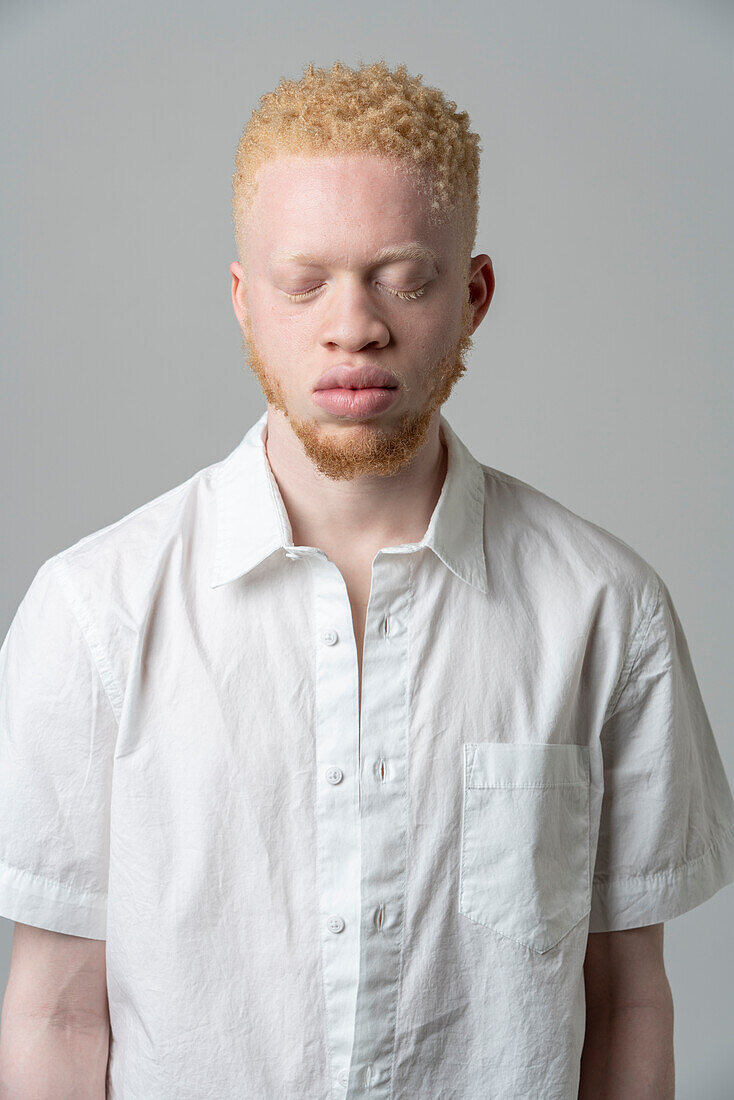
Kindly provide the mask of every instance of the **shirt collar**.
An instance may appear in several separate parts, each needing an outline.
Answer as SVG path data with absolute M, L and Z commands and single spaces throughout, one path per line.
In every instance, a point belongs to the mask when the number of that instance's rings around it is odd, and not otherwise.
M 216 506 L 216 533 L 210 583 L 215 587 L 243 576 L 274 552 L 293 549 L 291 525 L 265 450 L 267 408 L 231 453 L 213 468 L 213 483 Z M 391 552 L 411 552 L 428 546 L 456 576 L 487 595 L 488 587 L 484 540 L 484 470 L 443 416 L 439 414 L 441 427 L 448 451 L 448 465 L 443 487 L 423 539 L 419 543 L 405 544 Z

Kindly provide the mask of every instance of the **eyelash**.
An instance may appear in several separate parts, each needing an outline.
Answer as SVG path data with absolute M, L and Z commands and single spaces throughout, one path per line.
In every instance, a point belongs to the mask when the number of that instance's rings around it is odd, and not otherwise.
M 425 293 L 425 286 L 415 291 L 408 292 L 392 290 L 385 288 L 387 293 L 405 300 L 415 300 L 420 297 Z M 316 287 L 304 292 L 292 294 L 284 292 L 288 298 L 295 301 L 302 300 L 311 296 L 318 287 Z

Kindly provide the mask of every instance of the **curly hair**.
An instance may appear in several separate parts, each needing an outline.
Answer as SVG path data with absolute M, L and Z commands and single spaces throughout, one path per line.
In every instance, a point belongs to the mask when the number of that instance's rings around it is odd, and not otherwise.
M 468 263 L 475 240 L 478 208 L 480 144 L 478 135 L 469 129 L 469 116 L 438 89 L 422 84 L 422 73 L 411 77 L 403 64 L 391 71 L 383 60 L 352 69 L 337 60 L 329 70 L 307 64 L 299 81 L 282 78 L 275 90 L 260 96 L 260 107 L 253 110 L 237 146 L 233 179 L 233 213 L 237 250 L 243 259 L 247 218 L 256 192 L 258 167 L 266 160 L 279 155 L 322 156 L 365 153 L 391 158 L 408 170 L 429 199 L 430 220 L 437 221 L 457 216 L 459 255 Z

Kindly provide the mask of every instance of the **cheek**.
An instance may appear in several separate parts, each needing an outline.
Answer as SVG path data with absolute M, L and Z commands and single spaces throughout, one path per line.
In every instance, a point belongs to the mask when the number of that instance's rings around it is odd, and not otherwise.
M 428 365 L 441 357 L 444 353 L 458 339 L 461 323 L 460 310 L 455 306 L 449 309 L 443 302 L 426 311 L 412 329 L 413 335 L 411 342 L 417 351 Z
M 250 301 L 250 319 L 253 336 L 262 354 L 270 359 L 275 358 L 279 365 L 283 361 L 287 362 L 294 349 L 294 345 L 299 346 L 302 336 L 302 326 L 295 324 L 293 316 L 269 299 L 253 295 Z

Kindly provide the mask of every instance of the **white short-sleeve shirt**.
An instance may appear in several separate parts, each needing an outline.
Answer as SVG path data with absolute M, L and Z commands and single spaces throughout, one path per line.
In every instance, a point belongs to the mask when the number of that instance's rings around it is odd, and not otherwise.
M 105 938 L 111 1034 L 108 1095 L 116 1100 L 427 1100 L 525 1097 L 576 1100 L 585 1027 L 583 965 L 588 933 L 667 921 L 703 902 L 734 879 L 734 803 L 669 590 L 652 566 L 624 542 L 521 480 L 477 462 L 442 415 L 449 465 L 440 497 L 421 542 L 383 548 L 374 556 L 364 642 L 361 729 L 356 648 L 347 589 L 337 566 L 318 548 L 293 545 L 287 514 L 264 449 L 265 412 L 226 458 L 42 563 L 17 611 L 0 652 L 0 915 L 80 937 Z

